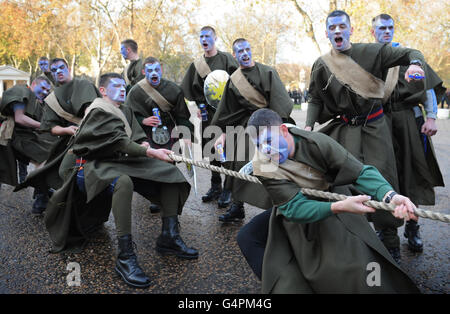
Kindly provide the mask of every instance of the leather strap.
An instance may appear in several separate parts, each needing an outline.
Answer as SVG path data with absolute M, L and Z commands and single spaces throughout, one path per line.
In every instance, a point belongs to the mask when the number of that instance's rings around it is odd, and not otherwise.
M 101 98 L 96 98 L 86 110 L 85 115 L 82 121 L 87 117 L 90 111 L 96 108 L 102 109 L 102 110 L 111 114 L 121 119 L 124 124 L 125 128 L 125 131 L 128 137 L 131 138 L 132 132 L 131 128 L 127 119 L 123 112 L 118 108 L 112 104 L 105 100 Z
M 203 55 L 201 57 L 197 58 L 194 62 L 194 66 L 197 72 L 203 80 L 209 73 L 211 73 L 212 72 L 205 59 Z
M 155 101 L 162 111 L 166 112 L 170 112 L 172 110 L 173 106 L 173 105 L 168 102 L 159 92 L 148 83 L 146 78 L 145 78 L 138 82 L 138 84 L 146 93 L 151 99 Z
M 242 96 L 248 101 L 256 106 L 260 108 L 266 108 L 268 105 L 265 97 L 252 86 L 242 72 L 239 67 L 230 77 L 232 82 Z
M 81 118 L 75 116 L 67 112 L 63 109 L 59 103 L 57 98 L 54 92 L 52 92 L 45 98 L 45 102 L 57 115 L 66 120 L 75 124 L 79 125 L 81 121 Z

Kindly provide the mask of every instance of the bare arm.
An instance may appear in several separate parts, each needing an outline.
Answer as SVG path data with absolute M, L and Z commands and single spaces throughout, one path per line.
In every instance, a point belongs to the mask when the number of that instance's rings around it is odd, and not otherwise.
M 36 128 L 40 128 L 40 122 L 37 121 L 31 118 L 26 115 L 25 114 L 23 109 L 19 109 L 14 112 L 14 118 L 16 123 L 27 127 Z

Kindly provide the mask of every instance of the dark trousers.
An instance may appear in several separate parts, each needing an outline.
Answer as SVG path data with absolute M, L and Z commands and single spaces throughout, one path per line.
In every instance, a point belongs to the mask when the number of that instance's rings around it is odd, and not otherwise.
M 241 228 L 237 236 L 237 242 L 247 262 L 257 277 L 261 280 L 262 274 L 263 259 L 268 236 L 269 222 L 272 210 L 271 208 L 254 217 L 248 224 Z

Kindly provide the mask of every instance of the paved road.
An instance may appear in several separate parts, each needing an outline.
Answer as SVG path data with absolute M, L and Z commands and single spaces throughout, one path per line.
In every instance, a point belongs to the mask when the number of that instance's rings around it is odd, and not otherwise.
M 159 256 L 154 249 L 156 238 L 160 232 L 161 224 L 159 216 L 150 214 L 147 201 L 135 193 L 133 201 L 133 234 L 137 247 L 137 253 L 141 266 L 151 278 L 153 283 L 151 287 L 145 290 L 131 289 L 120 280 L 113 270 L 116 252 L 116 235 L 112 216 L 81 254 L 49 254 L 50 242 L 41 217 L 30 215 L 32 189 L 14 193 L 11 187 L 3 185 L 0 192 L 0 293 L 260 293 L 260 284 L 245 261 L 235 241 L 237 233 L 240 227 L 262 210 L 246 205 L 246 220 L 241 224 L 232 224 L 224 225 L 216 218 L 226 210 L 217 209 L 216 204 L 202 204 L 200 196 L 206 192 L 209 187 L 209 173 L 199 168 L 199 196 L 191 193 L 180 219 L 183 238 L 187 244 L 200 250 L 200 258 L 195 261 L 185 261 L 172 257 Z M 423 254 L 413 254 L 406 249 L 406 240 L 402 237 L 401 247 L 403 259 L 402 265 L 424 293 L 450 293 L 449 277 L 450 233 L 447 224 L 422 219 L 421 230 L 426 245 Z M 438 126 L 440 130 L 434 139 L 440 165 L 448 185 L 450 181 L 450 120 L 438 120 Z M 430 208 L 450 215 L 449 187 L 437 189 L 437 205 Z M 81 267 L 81 286 L 77 287 L 68 286 L 66 278 L 70 272 L 66 266 L 71 262 L 77 262 Z M 302 127 L 306 113 L 296 110 L 293 116 Z

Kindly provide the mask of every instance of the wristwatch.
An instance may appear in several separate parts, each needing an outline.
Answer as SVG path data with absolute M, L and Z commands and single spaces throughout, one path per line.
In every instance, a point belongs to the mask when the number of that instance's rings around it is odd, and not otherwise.
M 410 61 L 410 65 L 417 65 L 421 67 L 423 67 L 423 65 L 421 61 L 417 59 L 412 60 Z
M 393 197 L 398 194 L 399 193 L 397 193 L 394 191 L 393 191 L 385 198 L 384 202 L 386 203 L 390 203 Z

